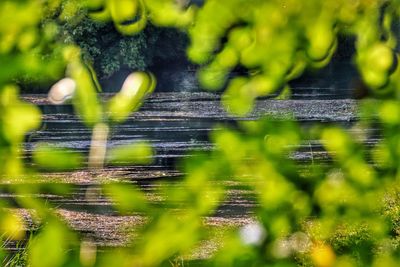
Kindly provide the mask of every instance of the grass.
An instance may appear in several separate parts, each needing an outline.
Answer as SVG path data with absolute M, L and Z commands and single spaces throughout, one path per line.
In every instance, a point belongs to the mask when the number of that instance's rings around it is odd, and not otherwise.
M 20 267 L 27 266 L 28 258 L 28 254 L 25 242 L 18 242 L 15 247 L 16 251 L 17 252 L 11 253 L 10 253 L 3 259 L 2 264 L 3 267 Z M 2 244 L 3 246 L 8 243 L 6 243 L 6 242 Z

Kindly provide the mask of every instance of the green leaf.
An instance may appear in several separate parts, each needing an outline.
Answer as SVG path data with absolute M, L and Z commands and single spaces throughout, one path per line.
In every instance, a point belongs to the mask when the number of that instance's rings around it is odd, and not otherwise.
M 109 117 L 111 121 L 119 123 L 123 122 L 126 120 L 130 113 L 136 111 L 141 105 L 144 99 L 148 96 L 154 91 L 156 84 L 156 80 L 153 74 L 149 73 L 141 72 L 134 72 L 127 77 L 120 92 L 116 94 L 113 98 L 109 100 L 107 107 L 108 107 Z
M 39 143 L 33 153 L 33 160 L 37 167 L 41 169 L 52 171 L 60 171 L 71 170 L 79 168 L 83 166 L 83 156 L 77 152 L 71 151 L 67 149 L 59 148 L 43 143 Z
M 4 133 L 5 137 L 12 143 L 18 143 L 22 141 L 26 133 L 32 130 L 36 129 L 40 126 L 41 118 L 41 113 L 39 109 L 35 106 L 31 104 L 26 103 L 18 99 L 18 88 L 13 86 L 7 86 L 2 89 L 1 93 L 0 98 L 2 110 L 0 117 L 3 123 Z
M 146 142 L 142 142 L 134 144 L 121 146 L 110 149 L 108 156 L 108 162 L 115 165 L 122 165 L 137 164 L 146 165 L 152 163 L 153 159 L 153 155 L 154 153 L 152 148 L 150 144 Z
M 96 82 L 93 80 L 91 72 L 82 64 L 78 62 L 73 62 L 69 67 L 69 72 L 70 76 L 74 79 L 77 85 L 77 89 L 73 101 L 74 107 L 76 111 L 82 118 L 84 122 L 87 126 L 92 127 L 96 124 L 102 120 L 102 108 L 100 104 L 98 99 L 97 94 Z
M 57 221 L 53 220 L 48 223 L 42 230 L 38 236 L 33 239 L 28 248 L 29 262 L 29 266 L 34 267 L 54 267 L 63 266 L 67 259 L 67 254 L 69 235 L 68 236 L 69 231 L 66 227 Z
M 143 0 L 138 0 L 134 1 L 130 0 L 110 0 L 109 3 L 111 15 L 114 21 L 115 27 L 122 33 L 128 35 L 133 35 L 138 33 L 142 31 L 145 27 L 147 23 L 147 19 L 145 6 Z M 138 17 L 140 18 L 137 21 L 129 22 L 133 20 Z
M 113 203 L 117 210 L 123 214 L 131 213 L 134 212 L 138 212 L 149 211 L 149 207 L 145 196 L 142 192 L 132 185 L 128 184 L 106 184 L 103 188 L 105 192 L 111 199 Z

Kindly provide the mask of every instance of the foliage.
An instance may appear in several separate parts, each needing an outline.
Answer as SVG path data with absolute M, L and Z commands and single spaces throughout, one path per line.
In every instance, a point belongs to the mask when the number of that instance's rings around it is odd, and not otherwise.
M 399 256 L 397 238 L 391 234 L 395 231 L 393 217 L 384 212 L 386 206 L 383 200 L 387 197 L 386 193 L 397 183 L 397 164 L 389 164 L 382 170 L 382 158 L 376 156 L 372 162 L 367 161 L 379 146 L 371 150 L 366 149 L 363 144 L 346 131 L 335 126 L 310 129 L 311 133 L 296 130 L 296 124 L 268 119 L 260 122 L 243 123 L 239 131 L 230 129 L 216 133 L 214 140 L 218 149 L 209 158 L 218 160 L 211 160 L 211 169 L 202 169 L 207 177 L 214 176 L 216 164 L 220 170 L 214 177 L 235 178 L 253 187 L 260 205 L 257 211 L 259 221 L 265 231 L 264 235 L 259 234 L 259 239 L 251 242 L 234 235 L 233 240 L 216 257 L 217 265 L 232 266 L 246 266 L 258 262 L 256 266 L 264 264 L 278 264 L 278 266 L 294 266 L 300 257 L 304 262 L 308 256 L 315 266 L 381 266 L 395 266 Z M 307 163 L 288 160 L 286 156 L 304 141 L 302 137 L 314 136 L 320 140 L 333 160 L 332 164 L 317 166 L 313 165 L 303 168 Z M 368 108 L 375 107 L 371 114 L 381 120 L 379 113 L 385 108 L 386 102 L 368 103 Z M 383 144 L 389 139 L 397 139 L 399 134 L 385 130 Z M 365 128 L 372 121 L 368 119 L 362 122 Z M 378 153 L 390 153 L 384 149 Z
M 63 34 L 59 37 L 66 43 L 78 45 L 81 49 L 85 61 L 91 63 L 100 79 L 108 78 L 119 71 L 121 68 L 125 68 L 143 71 L 156 65 L 156 61 L 160 59 L 169 60 L 175 60 L 179 54 L 183 54 L 187 43 L 185 34 L 179 30 L 171 29 L 162 29 L 149 25 L 146 29 L 135 35 L 131 36 L 123 35 L 115 30 L 111 23 L 97 23 L 88 18 L 84 13 L 81 18 L 77 17 L 76 23 L 70 22 L 63 23 L 60 32 Z
M 212 0 L 207 2 L 197 14 L 194 25 L 189 29 L 191 44 L 188 50 L 188 55 L 191 60 L 204 66 L 198 77 L 206 89 L 213 90 L 222 89 L 229 78 L 229 72 L 240 66 L 248 70 L 250 74 L 242 77 L 235 77 L 229 81 L 224 95 L 226 108 L 237 114 L 244 114 L 250 111 L 256 98 L 268 95 L 280 89 L 288 86 L 288 82 L 298 77 L 307 69 L 318 69 L 327 65 L 335 52 L 339 35 L 355 36 L 356 51 L 355 62 L 366 85 L 377 94 L 390 96 L 397 95 L 398 81 L 397 54 L 393 51 L 396 47 L 396 39 L 392 30 L 397 25 L 395 21 L 398 17 L 398 1 L 305 1 L 247 1 L 243 0 L 223 1 Z M 216 24 L 210 17 L 217 19 Z
M 289 118 L 273 119 L 238 123 L 235 128 L 220 127 L 210 135 L 216 150 L 198 154 L 185 162 L 183 171 L 186 175 L 178 181 L 180 188 L 169 184 L 160 187 L 160 195 L 165 196 L 164 205 L 154 205 L 146 200 L 145 193 L 132 185 L 120 183 L 106 184 L 101 188 L 120 214 L 142 213 L 148 217 L 148 222 L 142 230 L 140 238 L 125 248 L 111 249 L 99 254 L 88 241 L 82 240 L 58 217 L 53 208 L 42 199 L 32 197 L 44 190 L 39 183 L 27 188 L 16 182 L 19 178 L 34 181 L 38 170 L 68 169 L 82 166 L 82 156 L 44 144 L 39 146 L 33 157 L 36 168 L 28 168 L 22 160 L 20 147 L 26 134 L 40 126 L 40 113 L 36 107 L 20 101 L 14 80 L 37 75 L 44 79 L 62 78 L 64 69 L 77 86 L 72 105 L 93 134 L 93 144 L 88 158 L 89 167 L 96 169 L 122 159 L 133 164 L 146 164 L 152 151 L 147 145 L 118 147 L 106 153 L 106 144 L 109 127 L 124 121 L 130 113 L 137 110 L 146 96 L 154 90 L 155 80 L 151 74 L 139 72 L 133 74 L 135 92 L 123 89 L 103 106 L 97 95 L 95 78 L 79 47 L 64 43 L 69 34 L 60 39 L 57 33 L 60 28 L 53 20 L 64 21 L 77 42 L 80 32 L 73 33 L 73 17 L 82 10 L 79 1 L 7 1 L 0 2 L 0 62 L 8 62 L 8 67 L 0 69 L 0 157 L 1 189 L 14 193 L 17 206 L 34 211 L 42 227 L 33 236 L 27 247 L 28 266 L 157 266 L 167 264 L 177 256 L 187 253 L 212 234 L 202 223 L 204 217 L 213 215 L 222 201 L 228 197 L 226 184 L 233 181 L 253 191 L 257 202 L 255 222 L 224 236 L 222 249 L 203 264 L 221 266 L 293 266 L 297 265 L 332 266 L 397 266 L 400 257 L 398 241 L 399 228 L 398 196 L 400 107 L 398 96 L 399 69 L 395 52 L 396 42 L 392 27 L 400 11 L 398 1 L 371 0 L 351 1 L 316 1 L 208 0 L 203 7 L 186 6 L 172 0 L 92 0 L 83 2 L 90 17 L 103 23 L 112 21 L 116 29 L 125 34 L 141 34 L 149 19 L 154 25 L 188 29 L 191 42 L 188 52 L 189 59 L 204 66 L 198 77 L 205 87 L 211 89 L 223 88 L 233 68 L 243 67 L 250 72 L 247 77 L 235 77 L 228 83 L 223 102 L 229 110 L 240 115 L 250 111 L 256 97 L 268 95 L 303 73 L 306 68 L 320 68 L 327 64 L 335 50 L 338 35 L 356 36 L 356 62 L 363 80 L 377 96 L 388 99 L 364 101 L 360 106 L 360 121 L 355 125 L 365 130 L 376 124 L 384 138 L 371 147 L 363 144 L 363 140 L 341 127 L 316 125 L 305 129 Z M 25 238 L 24 220 L 5 203 L 0 202 L 0 231 L 2 240 L 20 240 Z M 332 160 L 326 163 L 297 161 L 290 157 L 309 138 L 318 140 Z M 98 27 L 84 18 L 83 27 L 96 33 Z M 59 184 L 51 188 L 58 195 L 69 190 Z M 85 48 L 87 55 L 98 53 L 93 46 Z M 136 52 L 137 43 L 131 44 L 127 39 L 126 44 Z M 15 21 L 11 28 L 9 21 Z
M 133 1 L 127 0 L 120 1 L 114 0 L 89 0 L 85 2 L 90 16 L 94 19 L 101 21 L 113 21 L 116 28 L 121 32 L 128 35 L 136 34 L 143 30 L 147 23 L 148 11 L 152 22 L 156 25 L 161 26 L 185 27 L 191 23 L 194 15 L 195 8 L 192 5 L 186 8 L 185 1 L 163 0 L 154 0 L 150 1 L 146 0 L 137 0 Z
M 123 38 L 119 33 L 115 31 L 112 25 L 104 23 L 96 23 L 83 14 L 73 19 L 78 21 L 67 22 L 62 25 L 60 38 L 64 40 L 64 42 L 78 45 L 81 48 L 85 61 L 92 63 L 100 78 L 109 77 L 117 71 L 123 66 L 129 67 L 131 69 L 145 70 L 151 59 L 147 56 L 149 47 L 154 40 L 154 35 L 142 33 L 135 36 Z
M 57 8 L 53 6 L 54 12 L 46 14 L 40 24 L 43 26 L 52 25 L 54 32 L 54 38 L 57 43 L 62 44 L 75 45 L 80 47 L 83 60 L 88 65 L 93 67 L 99 79 L 107 79 L 122 69 L 144 70 L 156 66 L 158 59 L 172 61 L 184 54 L 185 47 L 187 46 L 187 38 L 185 33 L 180 30 L 172 28 L 159 28 L 149 25 L 142 31 L 135 35 L 131 36 L 124 35 L 115 30 L 112 22 L 96 22 L 88 17 L 88 11 L 83 7 L 81 2 L 69 1 L 65 1 Z M 58 68 L 53 67 L 57 74 L 47 78 L 42 75 L 30 75 L 25 71 L 23 76 L 16 79 L 22 86 L 23 92 L 43 91 L 43 88 L 49 85 L 49 81 L 54 82 L 61 74 L 63 64 L 59 64 Z M 69 13 L 61 11 L 69 8 Z M 51 54 L 47 55 L 45 57 L 51 57 Z M 57 61 L 54 63 L 61 63 Z

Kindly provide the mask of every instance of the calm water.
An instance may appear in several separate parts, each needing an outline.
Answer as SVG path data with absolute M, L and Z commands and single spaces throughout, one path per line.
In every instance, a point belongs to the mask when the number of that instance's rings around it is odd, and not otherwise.
M 132 143 L 143 140 L 151 141 L 156 151 L 155 167 L 173 167 L 174 163 L 181 158 L 186 156 L 187 152 L 191 150 L 212 150 L 208 137 L 209 132 L 218 126 L 234 124 L 234 120 L 254 120 L 263 116 L 268 115 L 278 118 L 293 114 L 304 126 L 315 122 L 328 123 L 332 122 L 349 125 L 356 119 L 355 102 L 349 99 L 327 100 L 275 100 L 267 99 L 258 101 L 254 112 L 243 118 L 236 118 L 226 113 L 220 105 L 220 98 L 217 94 L 201 93 L 158 93 L 151 97 L 138 112 L 132 114 L 124 124 L 115 126 L 112 130 L 108 146 L 113 146 Z M 54 143 L 58 146 L 74 149 L 83 152 L 87 152 L 90 144 L 90 132 L 80 121 L 78 117 L 74 114 L 72 106 L 68 105 L 59 106 L 47 105 L 43 95 L 31 95 L 24 98 L 38 104 L 43 113 L 43 124 L 41 129 L 30 135 L 25 147 L 29 153 L 37 141 Z M 303 157 L 299 153 L 296 157 Z M 310 139 L 311 145 L 315 145 Z M 110 97 L 105 94 L 104 98 Z
M 314 99 L 276 100 L 266 99 L 258 101 L 255 110 L 245 118 L 235 118 L 225 112 L 220 105 L 220 96 L 215 94 L 185 92 L 187 93 L 158 93 L 153 95 L 138 112 L 130 116 L 126 122 L 112 129 L 108 145 L 109 147 L 131 143 L 141 140 L 151 141 L 156 151 L 155 162 L 151 166 L 107 167 L 99 173 L 81 170 L 66 174 L 49 174 L 44 178 L 43 183 L 55 181 L 62 184 L 68 184 L 74 188 L 65 198 L 44 192 L 37 196 L 46 199 L 53 205 L 62 211 L 73 228 L 96 240 L 101 244 L 116 245 L 123 243 L 123 236 L 116 234 L 119 224 L 132 218 L 118 219 L 109 202 L 102 196 L 95 194 L 102 182 L 114 179 L 127 181 L 140 186 L 153 202 L 161 204 L 163 197 L 157 195 L 158 181 L 170 181 L 173 186 L 180 186 L 176 182 L 182 174 L 176 166 L 182 158 L 190 156 L 190 150 L 213 150 L 208 138 L 210 131 L 224 125 L 234 125 L 236 120 L 254 120 L 266 115 L 278 118 L 286 117 L 290 113 L 294 115 L 304 127 L 317 123 L 338 123 L 350 128 L 357 119 L 355 101 L 350 99 L 338 99 L 334 100 Z M 60 147 L 64 147 L 87 153 L 90 145 L 90 131 L 82 124 L 70 105 L 52 106 L 47 103 L 44 95 L 23 95 L 24 99 L 38 104 L 43 113 L 43 123 L 41 129 L 33 133 L 28 137 L 24 147 L 28 162 L 30 152 L 37 142 L 48 142 Z M 252 216 L 252 209 L 255 205 L 254 198 L 240 186 L 232 183 L 229 187 L 229 199 L 222 203 L 217 213 L 210 220 L 226 221 L 230 223 L 244 224 Z M 307 140 L 291 157 L 300 161 L 329 160 L 316 140 Z M 0 190 L 0 198 L 13 202 L 14 196 L 5 190 Z M 372 135 L 366 143 L 373 144 L 379 139 L 379 135 Z M 355 133 L 360 130 L 352 129 Z M 110 95 L 103 95 L 107 99 Z

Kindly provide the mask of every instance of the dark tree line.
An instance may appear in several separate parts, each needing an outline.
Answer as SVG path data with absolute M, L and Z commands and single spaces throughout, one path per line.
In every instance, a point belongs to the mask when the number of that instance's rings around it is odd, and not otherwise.
M 187 34 L 176 29 L 166 28 L 158 28 L 152 25 L 148 25 L 144 31 L 134 36 L 125 36 L 116 31 L 112 23 L 103 23 L 95 22 L 86 16 L 83 11 L 74 20 L 61 23 L 56 21 L 59 26 L 59 38 L 63 43 L 78 45 L 81 49 L 83 60 L 92 65 L 98 76 L 99 80 L 106 80 L 122 70 L 143 70 L 150 69 L 155 70 L 166 67 L 170 64 L 174 64 L 183 63 L 183 65 L 188 64 L 185 55 L 185 50 L 188 44 Z M 45 92 L 47 88 L 50 84 L 44 84 L 33 78 L 20 82 L 23 92 L 29 93 L 36 92 Z
M 136 70 L 144 70 L 150 67 L 156 62 L 174 60 L 178 57 L 182 57 L 187 43 L 186 37 L 184 33 L 177 30 L 167 29 L 160 29 L 150 25 L 146 30 L 135 36 L 124 36 L 117 32 L 111 23 L 97 23 L 85 17 L 77 25 L 65 24 L 62 28 L 62 37 L 67 42 L 74 43 L 80 46 L 85 60 L 92 63 L 100 79 L 108 78 L 109 77 L 124 67 Z

